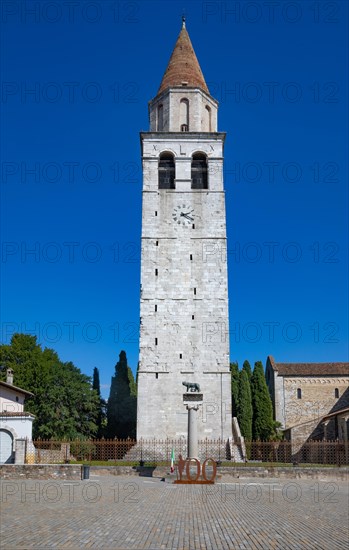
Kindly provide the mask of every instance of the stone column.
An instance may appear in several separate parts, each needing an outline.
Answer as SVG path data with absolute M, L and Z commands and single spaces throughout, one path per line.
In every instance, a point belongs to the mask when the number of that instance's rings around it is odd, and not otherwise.
M 197 412 L 200 406 L 196 405 L 187 405 L 188 415 L 188 431 L 187 454 L 188 454 L 187 458 L 194 458 L 199 459 L 198 454 L 198 442 L 197 419 Z
M 15 442 L 15 464 L 25 464 L 26 450 L 26 440 L 24 439 L 16 439 Z
M 188 412 L 188 428 L 187 451 L 187 458 L 194 458 L 199 459 L 198 444 L 198 414 L 199 406 L 203 404 L 203 394 L 195 392 L 188 392 L 183 395 L 183 404 L 185 405 Z

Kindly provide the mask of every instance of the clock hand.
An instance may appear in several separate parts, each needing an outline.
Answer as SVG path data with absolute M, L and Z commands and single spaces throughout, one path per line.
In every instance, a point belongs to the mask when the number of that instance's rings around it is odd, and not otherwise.
M 194 221 L 192 220 L 194 219 L 187 214 L 183 214 L 184 217 L 190 221 Z

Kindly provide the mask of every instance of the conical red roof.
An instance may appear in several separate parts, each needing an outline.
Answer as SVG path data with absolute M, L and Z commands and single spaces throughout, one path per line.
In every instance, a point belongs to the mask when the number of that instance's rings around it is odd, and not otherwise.
M 185 82 L 188 87 L 198 87 L 208 93 L 209 93 L 206 83 L 187 31 L 183 20 L 183 26 L 179 35 L 170 59 L 169 63 L 165 72 L 157 95 L 164 91 L 167 87 L 180 86 Z

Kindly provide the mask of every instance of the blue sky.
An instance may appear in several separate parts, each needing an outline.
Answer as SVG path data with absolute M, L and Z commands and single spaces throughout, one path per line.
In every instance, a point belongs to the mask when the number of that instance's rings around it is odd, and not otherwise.
M 348 342 L 347 248 L 348 222 L 347 159 L 348 144 L 347 107 L 347 2 L 281 2 L 271 6 L 264 2 L 134 1 L 98 1 L 92 2 L 3 2 L 1 8 L 2 33 L 1 148 L 2 239 L 1 340 L 7 343 L 16 330 L 36 334 L 42 345 L 56 349 L 63 361 L 71 360 L 88 376 L 97 365 L 105 396 L 121 349 L 126 350 L 130 366 L 135 371 L 138 359 L 141 209 L 141 173 L 139 131 L 148 129 L 147 102 L 155 96 L 181 26 L 181 14 L 185 7 L 188 30 L 211 94 L 219 101 L 219 130 L 227 132 L 225 160 L 229 285 L 231 360 L 265 361 L 269 353 L 279 362 L 347 360 Z

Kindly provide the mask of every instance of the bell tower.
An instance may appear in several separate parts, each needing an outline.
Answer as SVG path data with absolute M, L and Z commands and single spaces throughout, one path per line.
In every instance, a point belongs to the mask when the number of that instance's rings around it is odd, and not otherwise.
M 204 396 L 198 423 L 198 439 L 232 439 L 231 396 L 231 379 L 229 365 L 229 342 L 225 198 L 223 184 L 223 154 L 225 134 L 217 131 L 218 103 L 210 94 L 189 37 L 183 17 L 182 27 L 156 96 L 149 103 L 150 132 L 141 132 L 143 182 L 141 268 L 141 318 L 138 393 L 137 438 L 178 438 L 187 434 L 187 414 L 183 406 L 183 381 L 198 383 Z

